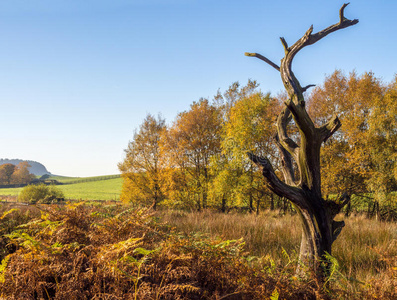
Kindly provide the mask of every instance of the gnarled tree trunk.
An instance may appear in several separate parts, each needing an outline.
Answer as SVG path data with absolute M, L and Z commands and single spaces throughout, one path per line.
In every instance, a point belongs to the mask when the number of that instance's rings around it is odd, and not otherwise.
M 289 47 L 284 38 L 280 38 L 285 50 L 285 55 L 281 62 L 280 67 L 262 55 L 255 53 L 246 53 L 247 56 L 256 57 L 264 61 L 279 71 L 285 88 L 288 94 L 288 99 L 285 103 L 285 107 L 277 119 L 277 132 L 275 136 L 275 142 L 280 151 L 281 161 L 281 169 L 284 179 L 283 181 L 278 178 L 269 160 L 249 153 L 250 159 L 260 167 L 268 187 L 279 196 L 289 199 L 298 213 L 302 224 L 303 230 L 300 252 L 300 261 L 312 270 L 320 277 L 324 278 L 327 270 L 322 267 L 321 262 L 326 261 L 326 253 L 331 254 L 331 247 L 344 225 L 344 221 L 338 222 L 333 219 L 351 199 L 345 194 L 336 201 L 330 201 L 323 199 L 321 191 L 320 158 L 320 149 L 322 144 L 338 130 L 341 125 L 340 121 L 336 115 L 327 123 L 320 127 L 315 126 L 305 108 L 304 92 L 313 84 L 302 88 L 291 69 L 293 58 L 304 47 L 315 43 L 330 33 L 357 24 L 358 20 L 349 20 L 344 17 L 344 9 L 349 4 L 345 4 L 340 8 L 339 22 L 319 32 L 313 34 L 313 26 L 293 45 Z M 301 138 L 299 144 L 288 136 L 287 126 L 293 117 Z M 298 171 L 294 171 L 293 159 L 296 163 Z M 296 173 L 299 174 L 299 178 L 295 178 Z

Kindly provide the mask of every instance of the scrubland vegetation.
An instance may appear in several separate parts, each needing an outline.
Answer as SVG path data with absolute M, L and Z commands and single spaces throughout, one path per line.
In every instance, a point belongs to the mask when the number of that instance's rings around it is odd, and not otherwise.
M 275 212 L 264 212 L 259 215 L 234 213 L 228 214 L 209 212 L 153 211 L 149 209 L 139 209 L 124 205 L 79 203 L 64 206 L 44 205 L 15 208 L 1 206 L 1 236 L 0 296 L 6 299 L 394 299 L 397 295 L 397 269 L 396 254 L 397 225 L 353 216 L 347 219 L 347 226 L 335 246 L 335 265 L 328 283 L 319 283 L 309 273 L 307 278 L 296 278 L 295 273 L 300 236 L 300 229 L 296 225 L 296 216 L 280 216 Z
M 49 186 L 42 184 L 38 185 L 29 185 L 23 188 L 21 192 L 18 197 L 20 202 L 28 203 L 32 204 L 39 203 L 45 203 L 47 204 L 52 203 L 56 203 L 60 201 L 64 201 L 64 196 L 61 190 L 54 186 Z
M 273 279 L 288 278 L 279 289 L 268 285 L 265 290 L 275 292 L 271 299 L 390 299 L 396 298 L 396 278 L 397 262 L 396 237 L 397 201 L 396 124 L 397 78 L 391 84 L 384 84 L 371 73 L 346 75 L 338 70 L 310 93 L 305 108 L 318 129 L 329 121 L 335 113 L 339 116 L 342 127 L 321 146 L 320 166 L 321 172 L 321 204 L 340 208 L 347 204 L 332 224 L 332 255 L 321 255 L 327 274 L 321 281 L 309 268 L 296 275 L 302 240 L 302 230 L 296 208 L 284 198 L 272 193 L 262 175 L 261 169 L 248 159 L 247 151 L 258 157 L 266 157 L 274 176 L 285 177 L 283 156 L 274 139 L 275 116 L 282 110 L 286 95 L 272 97 L 259 91 L 256 82 L 252 81 L 241 87 L 237 82 L 223 93 L 218 93 L 213 100 L 203 99 L 192 104 L 189 110 L 179 114 L 172 124 L 167 125 L 161 117 L 147 116 L 127 147 L 125 160 L 119 165 L 124 180 L 121 198 L 122 202 L 159 208 L 158 217 L 192 238 L 208 237 L 229 240 L 244 238 L 246 257 L 240 253 L 240 258 L 245 259 L 252 270 L 270 275 Z M 300 142 L 299 128 L 293 123 L 284 126 L 293 146 Z M 302 176 L 295 164 L 291 177 Z M 297 285 L 305 291 L 298 295 L 294 289 Z M 302 187 L 302 181 L 295 180 L 290 184 Z M 257 299 L 268 299 L 271 295 L 264 293 Z

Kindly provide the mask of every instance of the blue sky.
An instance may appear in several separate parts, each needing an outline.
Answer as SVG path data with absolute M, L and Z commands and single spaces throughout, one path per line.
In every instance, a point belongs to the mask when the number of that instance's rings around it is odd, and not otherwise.
M 243 52 L 259 52 L 278 64 L 284 52 L 278 37 L 284 36 L 291 45 L 313 24 L 315 33 L 338 21 L 338 12 L 344 1 L 253 0 L 249 1 L 215 0 L 0 0 L 0 101 L 1 105 L 0 158 L 17 158 L 40 161 L 54 174 L 73 176 L 90 176 L 118 173 L 117 165 L 123 158 L 123 151 L 147 113 L 160 113 L 171 123 L 177 113 L 188 109 L 190 104 L 202 97 L 211 98 L 219 89 L 224 90 L 233 82 L 246 83 L 249 78 L 257 80 L 263 91 L 276 94 L 283 89 L 278 72 L 258 59 L 245 57 Z M 295 59 L 293 69 L 302 85 L 322 83 L 325 75 L 339 69 L 349 72 L 355 69 L 359 73 L 371 71 L 386 82 L 391 81 L 397 71 L 397 33 L 395 19 L 397 0 L 379 1 L 355 0 L 346 8 L 345 15 L 351 19 L 357 18 L 361 21 L 355 26 L 333 33 L 313 46 L 303 49 Z

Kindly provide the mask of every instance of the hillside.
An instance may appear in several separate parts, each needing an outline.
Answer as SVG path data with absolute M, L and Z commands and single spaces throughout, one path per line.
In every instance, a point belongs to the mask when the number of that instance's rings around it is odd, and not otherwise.
M 48 178 L 56 180 L 62 184 L 56 187 L 63 191 L 66 199 L 98 200 L 117 200 L 119 199 L 122 187 L 122 178 L 118 175 L 109 175 L 105 176 L 85 177 L 75 177 L 53 176 Z M 23 188 L 4 188 L 0 189 L 0 199 L 9 196 L 17 196 Z
M 13 159 L 0 159 L 0 165 L 2 165 L 8 163 L 12 164 L 17 165 L 20 163 L 25 161 L 29 163 L 31 167 L 29 169 L 30 173 L 31 173 L 37 176 L 43 176 L 41 175 L 51 174 L 46 168 L 44 165 L 38 162 L 29 160 Z

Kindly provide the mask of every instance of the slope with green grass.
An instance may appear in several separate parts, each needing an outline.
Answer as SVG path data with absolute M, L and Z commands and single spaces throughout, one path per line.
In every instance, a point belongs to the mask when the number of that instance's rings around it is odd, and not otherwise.
M 59 187 L 64 193 L 66 198 L 69 199 L 95 200 L 119 200 L 122 184 L 122 178 L 114 178 L 112 179 L 100 180 L 61 185 Z
M 63 184 L 56 186 L 63 191 L 66 199 L 96 200 L 119 200 L 122 184 L 122 180 L 119 175 L 106 175 L 108 176 L 84 177 L 75 177 L 53 176 L 48 179 L 56 180 Z M 17 196 L 23 188 L 4 188 L 0 190 L 0 195 L 7 196 Z

